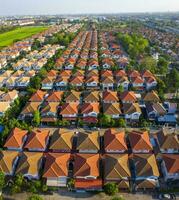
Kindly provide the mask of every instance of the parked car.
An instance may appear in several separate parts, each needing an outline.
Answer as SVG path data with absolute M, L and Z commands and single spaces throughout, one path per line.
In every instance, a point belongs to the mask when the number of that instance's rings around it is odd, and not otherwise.
M 159 197 L 160 200 L 176 200 L 176 198 L 175 194 L 167 193 L 169 194 L 160 194 Z

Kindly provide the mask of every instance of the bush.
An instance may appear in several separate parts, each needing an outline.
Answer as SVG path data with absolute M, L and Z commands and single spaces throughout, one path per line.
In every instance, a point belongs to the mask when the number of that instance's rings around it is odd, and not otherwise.
M 110 200 L 124 200 L 124 198 L 122 197 L 114 197 Z
M 113 183 L 108 183 L 104 186 L 104 190 L 106 194 L 112 196 L 110 195 L 115 195 L 118 191 L 118 189 L 117 184 Z
M 27 200 L 43 200 L 43 198 L 38 195 L 34 195 L 30 196 Z

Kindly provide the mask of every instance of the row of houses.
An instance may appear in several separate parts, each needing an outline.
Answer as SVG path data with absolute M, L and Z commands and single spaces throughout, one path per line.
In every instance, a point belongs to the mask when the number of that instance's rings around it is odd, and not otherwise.
M 159 97 L 155 91 L 148 92 L 141 95 L 131 91 L 127 91 L 120 93 L 112 91 L 85 91 L 81 92 L 73 90 L 65 92 L 61 91 L 54 91 L 48 92 L 39 90 L 33 94 L 23 109 L 19 116 L 19 119 L 24 120 L 32 119 L 36 110 L 39 110 L 41 115 L 41 122 L 46 123 L 55 122 L 59 119 L 64 119 L 74 123 L 79 119 L 86 123 L 99 123 L 99 114 L 104 114 L 108 116 L 115 120 L 123 118 L 128 122 L 138 122 L 141 115 L 152 121 L 160 122 L 159 120 L 165 117 L 169 116 L 173 116 L 174 120 L 175 121 L 171 121 L 167 118 L 168 121 L 162 121 L 165 123 L 171 123 L 176 124 L 176 117 L 177 105 L 174 103 L 168 103 L 162 104 Z
M 9 149 L 0 152 L 1 168 L 6 175 L 22 174 L 29 179 L 41 179 L 39 171 L 43 171 L 42 178 L 46 179 L 48 186 L 66 187 L 68 183 L 69 178 L 73 178 L 75 182 L 74 187 L 77 190 L 102 190 L 103 185 L 109 182 L 113 182 L 117 183 L 120 189 L 128 190 L 155 189 L 159 186 L 159 177 L 164 176 L 165 181 L 174 181 L 179 179 L 179 164 L 179 142 L 178 133 L 174 131 L 170 134 L 166 134 L 166 130 L 160 130 L 157 134 L 156 140 L 158 146 L 162 153 L 157 156 L 154 153 L 152 143 L 150 138 L 148 132 L 132 131 L 126 135 L 124 131 L 113 129 L 106 130 L 101 137 L 98 132 L 87 133 L 83 132 L 75 133 L 69 130 L 60 129 L 55 131 L 49 140 L 45 139 L 49 133 L 49 129 L 39 130 L 35 130 L 28 134 L 24 131 L 16 128 L 12 130 L 6 141 L 4 147 Z M 3 164 L 5 160 L 10 161 L 5 165 Z M 50 150 L 45 150 L 48 145 Z M 161 169 L 159 165 L 163 167 Z
M 1 71 L 0 78 L 0 87 L 5 87 L 12 90 L 13 89 L 22 89 L 26 88 L 29 84 L 30 82 L 30 78 L 36 75 L 36 71 L 34 70 L 26 71 L 18 70 L 14 72 L 13 70 L 7 70 L 5 71 Z
M 57 50 L 63 47 L 60 46 L 58 45 L 45 45 L 41 50 L 37 51 L 38 50 L 32 51 L 28 54 L 22 59 L 12 65 L 13 70 L 26 70 L 24 71 L 34 70 L 38 71 L 39 70 L 46 64 L 48 59 L 54 56 Z
M 86 70 L 88 71 L 80 70 L 75 70 L 74 74 L 73 71 L 69 70 L 63 70 L 59 71 L 55 70 L 51 70 L 47 75 L 47 76 L 42 82 L 42 89 L 47 90 L 55 89 L 62 90 L 67 90 L 69 86 L 78 88 L 82 90 L 85 86 L 88 89 L 114 90 L 117 90 L 120 86 L 125 90 L 131 90 L 132 88 L 140 92 L 144 92 L 146 90 L 148 91 L 156 88 L 157 84 L 157 81 L 153 74 L 150 71 L 146 70 L 140 73 L 138 71 L 134 70 L 133 70 L 129 72 L 128 73 L 123 70 L 118 70 L 114 71 L 108 70 L 100 70 L 102 71 L 94 70 Z

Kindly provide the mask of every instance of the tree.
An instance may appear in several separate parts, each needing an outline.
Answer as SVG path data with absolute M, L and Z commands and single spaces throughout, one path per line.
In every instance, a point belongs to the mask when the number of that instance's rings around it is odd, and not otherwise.
M 99 121 L 101 125 L 101 126 L 108 127 L 112 124 L 111 123 L 112 119 L 110 115 L 102 114 L 103 115 L 99 115 Z
M 33 195 L 31 196 L 26 200 L 43 200 L 43 198 L 36 194 L 37 195 Z
M 118 191 L 118 187 L 116 183 L 108 183 L 104 186 L 104 190 L 106 194 L 112 196 L 110 195 L 115 195 Z
M 145 57 L 141 60 L 139 68 L 140 71 L 145 69 L 148 70 L 149 70 L 153 73 L 155 73 L 157 70 L 157 61 L 153 58 L 149 56 Z
M 40 124 L 41 119 L 39 110 L 37 110 L 34 112 L 33 121 L 34 126 L 39 126 Z
M 117 89 L 118 92 L 120 93 L 124 92 L 124 87 L 121 85 L 119 85 Z
M 177 92 L 175 91 L 179 90 L 179 71 L 178 70 L 174 68 L 175 69 L 172 69 L 167 78 L 167 89 L 168 87 L 171 91 L 172 92 Z
M 24 184 L 24 180 L 25 182 L 24 177 L 22 174 L 17 174 L 15 177 L 14 185 L 16 185 L 20 187 L 22 187 Z
M 30 88 L 39 89 L 41 88 L 41 78 L 39 76 L 35 76 L 31 78 L 30 83 L 30 87 L 29 85 Z
M 164 100 L 164 93 L 166 89 L 166 85 L 165 85 L 164 81 L 159 78 L 157 78 L 157 89 L 159 96 L 161 100 Z
M 169 63 L 164 57 L 160 57 L 157 64 L 158 68 L 158 73 L 162 74 L 166 74 L 168 70 L 168 67 Z
M 1 170 L 0 173 L 0 190 L 2 190 L 4 188 L 5 184 L 5 175 Z
M 127 127 L 126 126 L 126 123 L 124 119 L 120 118 L 117 122 L 117 126 L 123 128 Z

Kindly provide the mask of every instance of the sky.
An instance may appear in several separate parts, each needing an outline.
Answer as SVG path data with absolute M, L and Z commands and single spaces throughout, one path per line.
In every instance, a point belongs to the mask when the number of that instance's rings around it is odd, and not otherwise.
M 51 14 L 75 14 L 96 13 L 113 13 L 136 12 L 154 12 L 179 11 L 179 0 L 0 0 L 0 15 L 28 15 Z

